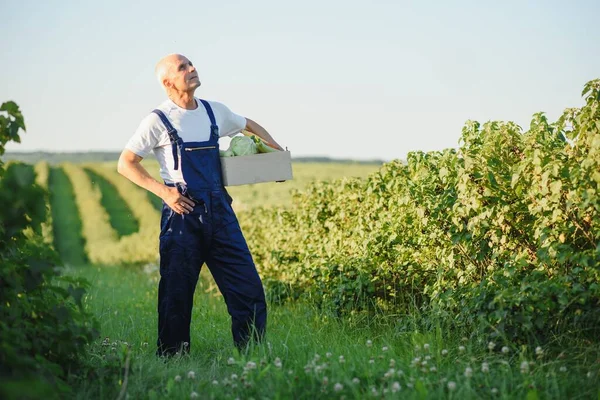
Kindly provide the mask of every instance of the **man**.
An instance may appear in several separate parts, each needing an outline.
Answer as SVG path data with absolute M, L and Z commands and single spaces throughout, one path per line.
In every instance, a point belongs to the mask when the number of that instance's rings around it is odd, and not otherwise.
M 262 283 L 231 205 L 232 199 L 222 185 L 218 140 L 222 136 L 230 136 L 245 130 L 257 135 L 274 148 L 282 149 L 266 130 L 255 122 L 231 112 L 224 104 L 197 99 L 193 93 L 201 85 L 196 68 L 185 56 L 174 54 L 162 58 L 156 66 L 157 79 L 166 91 L 168 99 L 143 120 L 121 154 L 118 164 L 118 172 L 136 184 L 162 198 L 163 206 L 159 239 L 161 276 L 158 297 L 158 329 L 157 354 L 165 357 L 180 352 L 190 352 L 190 327 L 194 293 L 202 264 L 207 264 L 226 302 L 232 321 L 232 334 L 235 345 L 241 349 L 252 339 L 259 340 L 263 337 L 266 327 L 267 310 Z M 164 184 L 154 180 L 140 163 L 151 150 L 160 163 L 160 174 Z

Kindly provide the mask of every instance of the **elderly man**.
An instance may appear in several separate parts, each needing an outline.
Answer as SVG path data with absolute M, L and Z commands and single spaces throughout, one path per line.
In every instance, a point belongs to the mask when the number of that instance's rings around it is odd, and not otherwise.
M 164 356 L 190 352 L 190 327 L 194 293 L 202 264 L 206 263 L 224 298 L 231 318 L 234 344 L 241 349 L 252 339 L 261 340 L 266 328 L 267 310 L 262 283 L 231 205 L 232 200 L 222 184 L 218 137 L 235 135 L 244 129 L 260 137 L 272 147 L 282 149 L 266 130 L 255 122 L 234 113 L 221 103 L 203 100 L 194 96 L 194 92 L 201 85 L 196 68 L 185 56 L 173 54 L 162 58 L 156 66 L 157 78 L 169 97 L 143 120 L 121 154 L 118 165 L 118 172 L 141 187 L 160 197 L 163 203 L 159 240 L 161 277 L 158 290 L 158 326 L 157 355 Z M 154 180 L 139 162 L 152 150 L 160 165 L 160 174 L 164 184 Z

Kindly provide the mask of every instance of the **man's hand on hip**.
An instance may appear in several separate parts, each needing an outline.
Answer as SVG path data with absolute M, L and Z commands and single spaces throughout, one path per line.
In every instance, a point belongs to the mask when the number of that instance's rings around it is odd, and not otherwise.
M 178 214 L 188 214 L 192 211 L 195 204 L 192 200 L 180 194 L 176 187 L 167 187 L 166 194 L 162 198 L 165 203 Z

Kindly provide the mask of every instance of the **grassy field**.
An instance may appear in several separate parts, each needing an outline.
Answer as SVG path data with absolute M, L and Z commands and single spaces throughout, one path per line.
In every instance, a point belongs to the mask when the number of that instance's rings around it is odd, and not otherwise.
M 277 306 L 270 302 L 266 342 L 241 354 L 234 348 L 230 331 L 230 320 L 224 303 L 207 269 L 203 269 L 195 297 L 192 327 L 191 355 L 164 362 L 155 358 L 158 270 L 156 262 L 149 262 L 142 268 L 88 265 L 82 252 L 81 222 L 73 198 L 73 188 L 60 167 L 52 167 L 49 178 L 56 247 L 69 265 L 67 273 L 88 279 L 92 286 L 84 300 L 85 307 L 93 312 L 100 322 L 100 337 L 89 349 L 88 367 L 83 379 L 72 381 L 75 399 L 127 398 L 138 399 L 175 399 L 190 398 L 213 399 L 301 399 L 428 398 L 477 399 L 482 398 L 571 399 L 600 398 L 599 371 L 600 350 L 597 345 L 577 338 L 576 331 L 567 337 L 558 337 L 542 348 L 534 344 L 519 346 L 483 336 L 476 331 L 462 331 L 444 324 L 434 315 L 424 315 L 414 312 L 404 315 L 368 315 L 357 313 L 346 319 L 339 319 L 307 304 L 297 303 Z M 294 164 L 294 181 L 277 184 L 265 184 L 230 188 L 236 210 L 259 206 L 289 207 L 292 189 L 301 189 L 314 180 L 328 180 L 349 176 L 363 177 L 377 170 L 378 166 L 319 164 Z M 122 206 L 110 207 L 106 204 L 121 204 L 110 182 L 104 181 L 100 186 L 103 198 L 102 203 L 112 218 L 122 212 Z M 104 163 L 101 167 L 114 170 L 115 163 Z M 156 176 L 159 171 L 148 164 L 150 172 Z
M 556 343 L 556 347 L 567 346 L 564 352 L 533 347 L 517 347 L 504 343 L 495 343 L 472 332 L 460 332 L 439 324 L 432 315 L 357 316 L 349 320 L 339 320 L 306 305 L 269 306 L 267 342 L 240 355 L 232 346 L 229 317 L 220 295 L 213 290 L 205 270 L 196 292 L 190 355 L 164 363 L 155 357 L 156 323 L 156 289 L 158 278 L 156 267 L 148 266 L 143 270 L 86 266 L 70 271 L 93 282 L 93 287 L 84 302 L 100 320 L 102 336 L 89 351 L 93 374 L 90 378 L 76 383 L 76 399 L 116 398 L 123 387 L 127 375 L 126 391 L 130 398 L 141 399 L 165 398 L 242 399 L 280 399 L 447 398 L 462 399 L 497 398 L 555 399 L 598 398 L 597 349 L 582 343 Z M 128 358 L 128 368 L 121 370 Z

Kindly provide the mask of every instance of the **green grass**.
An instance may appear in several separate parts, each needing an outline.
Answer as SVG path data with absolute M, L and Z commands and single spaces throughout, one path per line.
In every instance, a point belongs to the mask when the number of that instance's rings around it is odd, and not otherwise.
M 84 248 L 84 240 L 82 236 L 82 226 L 78 208 L 75 202 L 74 194 L 72 184 L 62 169 L 58 167 L 54 167 L 50 169 L 48 186 L 49 190 L 52 219 L 52 228 L 54 240 L 54 246 L 63 261 L 68 264 L 75 265 L 80 265 L 86 263 L 87 259 Z
M 133 215 L 131 210 L 113 185 L 105 179 L 88 168 L 83 169 L 89 177 L 93 185 L 98 186 L 102 195 L 101 198 L 101 204 L 106 210 L 109 216 L 109 221 L 114 230 L 116 231 L 119 238 L 139 231 L 139 223 Z
M 519 347 L 496 340 L 494 350 L 488 350 L 490 339 L 473 332 L 463 332 L 439 324 L 434 315 L 376 316 L 357 315 L 347 320 L 336 319 L 308 305 L 269 306 L 268 331 L 265 343 L 241 355 L 233 348 L 229 317 L 220 295 L 213 290 L 212 279 L 205 269 L 196 292 L 192 326 L 191 354 L 165 363 L 155 358 L 156 324 L 156 303 L 158 276 L 156 266 L 148 265 L 144 271 L 120 268 L 98 268 L 72 269 L 71 273 L 85 277 L 94 284 L 83 303 L 101 322 L 101 337 L 90 349 L 91 378 L 73 382 L 76 399 L 118 398 L 127 370 L 126 392 L 130 398 L 189 398 L 195 392 L 203 399 L 330 399 L 371 399 L 374 391 L 379 398 L 445 398 L 464 399 L 487 398 L 568 399 L 599 398 L 599 346 L 580 341 L 564 340 L 536 355 L 534 346 Z M 129 369 L 124 367 L 128 347 L 130 351 Z M 465 376 L 468 367 L 472 369 L 472 377 Z M 483 363 L 487 363 L 489 372 L 482 371 Z M 509 348 L 506 354 L 500 350 L 504 345 Z M 187 376 L 193 370 L 193 379 Z

